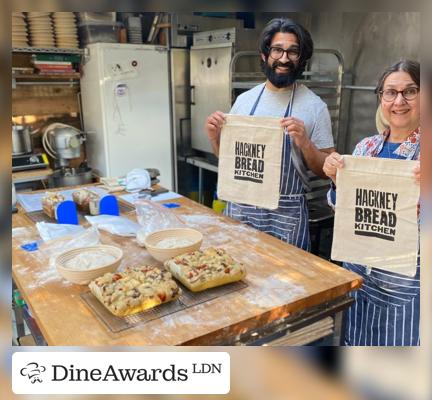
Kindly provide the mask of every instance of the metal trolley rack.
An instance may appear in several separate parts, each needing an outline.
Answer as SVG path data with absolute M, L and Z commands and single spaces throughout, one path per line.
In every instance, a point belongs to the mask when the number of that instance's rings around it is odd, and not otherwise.
M 315 49 L 313 57 L 309 63 L 307 69 L 303 75 L 305 78 L 297 82 L 302 83 L 319 95 L 327 105 L 330 113 L 334 138 L 336 144 L 338 143 L 339 135 L 342 87 L 344 71 L 344 62 L 342 54 L 336 50 L 330 49 Z M 265 80 L 263 73 L 258 71 L 250 72 L 241 72 L 237 71 L 237 66 L 243 59 L 252 57 L 257 58 L 257 52 L 253 51 L 239 51 L 233 56 L 230 66 L 230 83 L 233 103 L 240 90 L 247 90 L 252 88 Z M 321 59 L 329 55 L 333 60 L 330 71 L 322 71 L 323 62 Z M 325 60 L 328 66 L 328 60 Z

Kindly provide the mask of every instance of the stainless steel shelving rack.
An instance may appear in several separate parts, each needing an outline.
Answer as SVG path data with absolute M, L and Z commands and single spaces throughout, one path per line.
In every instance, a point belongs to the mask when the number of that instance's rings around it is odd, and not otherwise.
M 83 54 L 85 53 L 85 49 L 75 48 L 63 48 L 49 47 L 45 48 L 33 47 L 13 47 L 12 49 L 12 53 L 42 53 L 65 54 Z
M 332 123 L 332 127 L 335 143 L 338 143 L 339 135 L 341 101 L 344 70 L 344 62 L 342 54 L 338 51 L 333 49 L 315 49 L 313 57 L 303 75 L 304 78 L 298 81 L 312 90 L 326 102 L 330 113 Z M 236 68 L 240 61 L 245 58 L 252 57 L 256 58 L 259 54 L 255 51 L 240 51 L 233 56 L 230 66 L 230 80 L 232 97 L 234 102 L 235 96 L 235 90 L 247 90 L 252 88 L 266 79 L 262 72 L 238 72 Z M 324 56 L 329 56 L 334 57 L 334 68 L 326 71 L 315 71 L 314 67 L 321 64 L 320 58 Z

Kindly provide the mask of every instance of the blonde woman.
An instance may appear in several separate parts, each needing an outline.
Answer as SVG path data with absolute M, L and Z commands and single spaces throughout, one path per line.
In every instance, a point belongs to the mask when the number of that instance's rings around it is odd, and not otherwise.
M 418 259 L 416 275 L 412 278 L 383 270 L 345 262 L 344 267 L 361 275 L 365 281 L 362 288 L 352 294 L 356 302 L 347 310 L 344 340 L 346 345 L 391 346 L 406 346 L 419 345 L 420 287 L 420 264 Z M 353 155 L 406 160 L 416 160 L 420 158 L 420 67 L 417 61 L 403 60 L 386 69 L 379 80 L 376 90 L 380 105 L 382 116 L 388 126 L 383 133 L 363 139 L 355 148 Z M 326 158 L 323 168 L 324 173 L 334 181 L 328 195 L 329 205 L 335 206 L 337 189 L 334 184 L 337 168 L 343 168 L 343 160 L 340 154 L 334 152 Z M 413 178 L 418 184 L 420 181 L 420 165 L 413 172 Z

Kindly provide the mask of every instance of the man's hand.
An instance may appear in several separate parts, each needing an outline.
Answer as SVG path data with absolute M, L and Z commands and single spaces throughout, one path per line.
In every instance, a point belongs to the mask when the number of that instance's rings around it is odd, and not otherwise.
M 317 148 L 307 135 L 306 129 L 303 121 L 293 117 L 289 117 L 281 119 L 281 125 L 287 132 L 287 133 L 292 139 L 294 143 L 301 151 L 307 166 L 314 174 L 322 178 L 327 178 L 323 171 L 323 165 L 325 157 L 331 152 L 334 151 L 334 148 L 317 149 Z
M 338 153 L 334 152 L 327 156 L 324 162 L 323 170 L 325 174 L 335 182 L 336 180 L 336 175 L 337 169 L 342 168 L 343 168 L 344 165 L 342 156 Z
M 281 125 L 287 132 L 292 138 L 294 142 L 299 149 L 302 149 L 310 144 L 311 142 L 306 133 L 304 122 L 296 118 L 292 117 L 288 117 L 281 120 Z
M 219 153 L 220 139 L 221 130 L 222 126 L 225 122 L 225 114 L 220 111 L 216 111 L 209 116 L 206 120 L 204 128 L 207 133 L 210 142 L 214 153 L 218 158 Z
M 217 111 L 213 113 L 206 119 L 205 128 L 210 142 L 217 141 L 215 142 L 219 143 L 221 130 L 222 126 L 225 122 L 225 114 L 220 111 Z

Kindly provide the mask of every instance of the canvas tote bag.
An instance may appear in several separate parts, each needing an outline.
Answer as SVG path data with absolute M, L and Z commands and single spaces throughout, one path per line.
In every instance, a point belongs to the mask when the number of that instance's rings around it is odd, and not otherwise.
M 228 114 L 226 118 L 226 123 L 222 126 L 219 155 L 218 192 L 218 198 L 228 201 L 245 204 L 267 209 L 276 209 L 279 203 L 281 163 L 284 136 L 283 129 L 280 125 L 280 118 L 232 115 Z
M 414 182 L 413 170 L 418 161 L 383 159 L 379 158 L 344 156 L 344 167 L 337 171 L 336 182 L 337 190 L 332 251 L 331 257 L 335 260 L 349 262 L 382 269 L 409 276 L 414 276 L 416 272 L 417 258 L 419 246 L 419 235 L 417 219 L 417 206 L 419 201 L 420 187 Z

